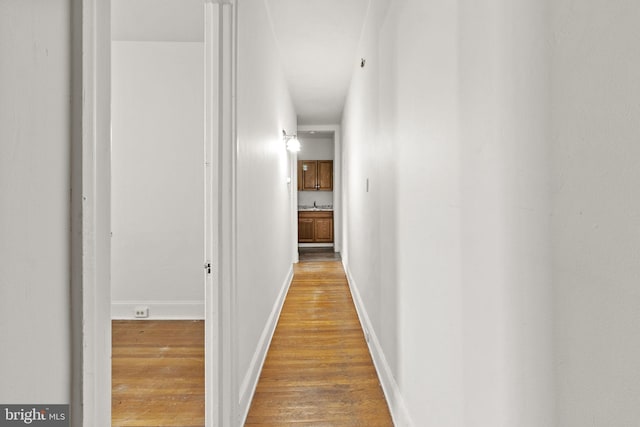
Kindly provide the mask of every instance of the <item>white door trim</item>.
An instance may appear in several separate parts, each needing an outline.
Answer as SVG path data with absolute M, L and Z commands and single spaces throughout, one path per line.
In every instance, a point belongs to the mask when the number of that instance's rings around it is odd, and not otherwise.
M 73 51 L 72 74 L 72 102 L 71 219 L 72 262 L 71 267 L 72 371 L 71 418 L 73 426 L 109 426 L 111 422 L 111 351 L 110 290 L 110 0 L 72 0 L 72 41 Z
M 219 30 L 220 38 L 219 132 L 219 195 L 218 199 L 219 215 L 219 255 L 218 253 L 220 327 L 218 331 L 221 348 L 219 353 L 220 421 L 218 426 L 235 426 L 239 424 L 239 388 L 236 362 L 238 353 L 236 335 L 237 323 L 235 318 L 237 310 L 236 284 L 237 280 L 237 202 L 236 194 L 237 180 L 236 81 L 237 47 L 237 2 L 233 0 L 214 0 L 213 3 L 218 3 L 220 8 Z
M 288 156 L 290 164 L 289 163 L 290 173 L 290 195 L 291 231 L 292 263 L 299 263 L 298 223 L 298 181 L 297 170 L 298 156 L 297 152 L 289 152 Z
M 237 426 L 238 407 L 237 390 L 235 326 L 236 298 L 236 146 L 236 103 L 235 99 L 236 45 L 236 2 L 227 0 L 205 0 L 205 152 L 207 165 L 206 169 L 205 198 L 206 211 L 205 218 L 205 260 L 212 263 L 212 273 L 206 282 L 205 295 L 205 386 L 206 426 Z
M 334 136 L 334 199 L 333 203 L 334 211 L 334 248 L 335 252 L 342 252 L 343 233 L 342 196 L 342 160 L 341 137 L 341 125 L 298 125 L 298 132 L 314 131 L 333 132 Z
M 205 210 L 205 248 L 204 252 L 205 258 L 205 355 L 218 355 L 221 349 L 218 332 L 219 322 L 218 323 L 220 297 L 218 291 L 220 282 L 219 277 L 218 225 L 219 221 L 218 194 L 220 180 L 218 166 L 219 161 L 220 105 L 219 89 L 220 67 L 220 34 L 218 30 L 220 18 L 219 5 L 212 2 L 205 2 L 204 8 L 205 52 L 205 139 L 204 143 L 205 161 L 205 186 L 204 190 Z M 205 426 L 219 425 L 220 419 L 219 401 L 220 391 L 217 385 L 219 381 L 219 357 L 205 357 Z M 207 265 L 211 266 L 210 275 L 207 269 Z

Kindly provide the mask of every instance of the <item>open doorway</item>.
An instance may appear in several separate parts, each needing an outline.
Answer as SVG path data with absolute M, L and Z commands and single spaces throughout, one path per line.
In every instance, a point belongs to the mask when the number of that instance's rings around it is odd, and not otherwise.
M 300 261 L 311 260 L 341 260 L 342 234 L 341 165 L 340 130 L 339 126 L 322 125 L 298 127 L 298 137 L 301 143 L 301 149 L 297 157 L 297 210 L 296 214 L 298 235 L 297 248 Z
M 86 424 L 107 424 L 111 418 L 111 151 L 111 0 L 84 0 L 74 5 L 74 46 L 78 55 L 73 67 L 83 78 L 77 80 L 75 104 L 78 119 L 73 123 L 78 149 L 74 151 L 72 182 L 83 191 L 73 194 L 73 208 L 78 220 L 73 222 L 74 233 L 73 250 L 78 261 L 74 266 L 73 297 L 77 302 L 73 311 L 74 365 L 73 410 L 76 418 Z M 205 220 L 204 245 L 205 261 L 199 265 L 204 276 L 205 358 L 205 425 L 228 425 L 235 417 L 236 406 L 230 397 L 234 393 L 236 381 L 234 374 L 234 305 L 236 218 L 234 203 L 236 191 L 234 178 L 236 133 L 234 125 L 236 106 L 235 95 L 236 3 L 204 0 L 204 66 L 204 178 Z M 132 18 L 141 22 L 149 18 L 145 13 L 162 3 L 170 3 L 174 0 L 161 1 L 134 0 L 143 3 L 143 11 Z M 187 2 L 180 1 L 180 8 Z
M 204 0 L 165 0 L 149 5 L 145 0 L 111 0 L 111 9 L 111 260 L 112 372 L 112 424 L 120 426 L 135 425 L 203 425 L 205 418 L 205 283 L 206 279 L 205 230 L 205 87 Z

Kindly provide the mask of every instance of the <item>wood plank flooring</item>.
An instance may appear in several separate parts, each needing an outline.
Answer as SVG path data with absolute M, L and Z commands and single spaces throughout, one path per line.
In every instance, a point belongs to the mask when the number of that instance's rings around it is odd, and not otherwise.
M 281 314 L 246 422 L 248 426 L 392 426 L 392 421 L 372 363 L 350 294 L 341 262 L 302 262 L 295 266 L 295 275 Z M 204 321 L 113 321 L 112 398 L 112 425 L 118 427 L 141 426 L 204 426 Z
M 112 321 L 112 426 L 122 427 L 129 426 L 204 426 L 204 321 L 144 321 Z
M 393 425 L 358 319 L 341 263 L 335 262 L 302 262 L 295 266 L 295 275 L 283 308 L 259 381 L 245 426 L 389 426 Z

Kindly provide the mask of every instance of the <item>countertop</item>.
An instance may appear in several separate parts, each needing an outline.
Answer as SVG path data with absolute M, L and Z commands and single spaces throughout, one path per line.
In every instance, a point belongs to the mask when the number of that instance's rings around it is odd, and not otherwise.
M 298 211 L 309 211 L 311 212 L 316 211 L 333 211 L 333 207 L 329 205 L 321 205 L 316 207 L 310 206 L 298 206 Z

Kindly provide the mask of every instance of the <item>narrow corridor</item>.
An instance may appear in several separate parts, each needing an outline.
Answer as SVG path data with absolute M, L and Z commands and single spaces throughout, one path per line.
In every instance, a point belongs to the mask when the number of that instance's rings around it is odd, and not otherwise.
M 344 271 L 339 261 L 317 262 L 310 261 L 297 264 L 294 271 L 294 278 L 285 301 L 259 381 L 246 422 L 247 426 L 266 425 L 365 426 L 393 426 L 390 415 L 353 303 Z

